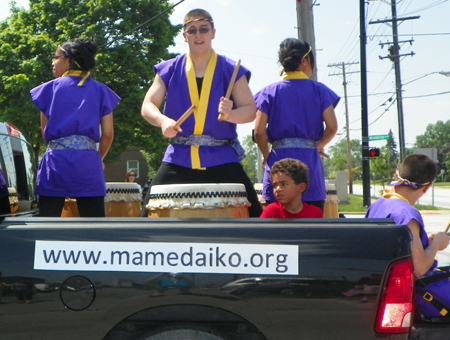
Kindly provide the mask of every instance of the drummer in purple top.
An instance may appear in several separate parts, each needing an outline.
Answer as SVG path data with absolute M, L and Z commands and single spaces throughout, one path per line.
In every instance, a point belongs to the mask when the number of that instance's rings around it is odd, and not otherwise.
M 104 198 L 106 192 L 102 161 L 109 149 L 113 139 L 113 124 L 112 111 L 121 99 L 105 85 L 91 79 L 90 72 L 95 66 L 96 45 L 91 39 L 74 39 L 59 45 L 52 57 L 53 72 L 56 79 L 41 85 L 31 90 L 31 96 L 34 103 L 41 112 L 41 126 L 43 138 L 47 145 L 47 149 L 38 168 L 35 193 L 39 196 L 39 215 L 47 217 L 57 217 L 61 215 L 66 197 L 76 198 L 80 217 L 105 217 Z M 98 150 L 95 143 L 99 143 Z
M 391 218 L 396 225 L 407 225 L 412 234 L 412 258 L 416 283 L 416 290 L 415 299 L 419 312 L 426 318 L 440 317 L 446 314 L 450 305 L 450 282 L 448 276 L 440 277 L 444 273 L 438 269 L 437 252 L 446 249 L 449 244 L 449 237 L 446 232 L 426 233 L 424 222 L 421 214 L 414 206 L 419 199 L 431 188 L 437 172 L 437 165 L 431 158 L 424 154 L 413 154 L 406 157 L 399 166 L 391 189 L 385 190 L 383 196 L 370 206 L 365 217 L 370 218 Z M 443 309 L 442 303 L 447 310 Z
M 156 65 L 154 69 L 156 75 L 153 83 L 147 93 L 142 106 L 142 116 L 151 124 L 161 128 L 164 137 L 173 139 L 166 151 L 160 168 L 152 180 L 151 185 L 194 183 L 241 183 L 245 185 L 249 200 L 252 204 L 249 213 L 251 217 L 259 217 L 262 211 L 256 193 L 252 184 L 239 162 L 243 157 L 243 150 L 237 139 L 236 124 L 254 121 L 256 109 L 253 97 L 248 85 L 251 73 L 240 65 L 230 99 L 224 97 L 231 79 L 236 63 L 224 56 L 217 55 L 211 46 L 216 32 L 211 15 L 203 9 L 193 9 L 184 17 L 183 36 L 189 47 L 188 53 Z M 174 127 L 177 121 L 192 105 L 196 107 L 194 113 L 185 120 L 180 127 Z M 164 114 L 159 109 L 165 99 Z M 147 215 L 144 208 L 142 217 Z M 219 113 L 223 119 L 218 120 Z
M 307 165 L 309 170 L 310 185 L 302 197 L 302 201 L 310 205 L 315 205 L 323 210 L 326 194 L 324 174 L 319 154 L 335 135 L 337 130 L 337 123 L 334 110 L 340 99 L 334 92 L 321 83 L 309 79 L 314 67 L 314 56 L 308 43 L 292 38 L 287 38 L 280 44 L 279 55 L 279 61 L 285 70 L 281 80 L 264 88 L 255 95 L 257 110 L 257 117 L 255 123 L 255 138 L 263 157 L 263 164 L 265 164 L 262 198 L 268 202 L 274 202 L 273 189 L 270 180 L 270 168 L 275 162 L 285 158 L 293 158 L 301 161 Z M 272 150 L 268 148 L 268 143 L 272 144 Z

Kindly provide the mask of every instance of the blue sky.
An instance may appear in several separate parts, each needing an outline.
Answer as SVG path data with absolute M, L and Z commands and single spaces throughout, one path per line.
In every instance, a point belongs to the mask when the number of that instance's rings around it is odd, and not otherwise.
M 420 15 L 419 19 L 405 21 L 399 25 L 399 40 L 413 40 L 412 44 L 405 43 L 401 45 L 401 54 L 415 53 L 401 59 L 401 73 L 403 85 L 403 106 L 406 147 L 412 147 L 416 136 L 424 133 L 427 125 L 450 119 L 450 77 L 441 76 L 438 71 L 450 71 L 450 25 L 448 19 L 450 0 L 430 0 L 424 1 L 402 0 L 397 2 L 397 13 L 400 18 Z M 217 31 L 213 46 L 217 53 L 226 55 L 234 60 L 241 59 L 241 63 L 252 71 L 250 86 L 253 93 L 271 83 L 279 80 L 278 75 L 277 51 L 280 42 L 287 37 L 297 37 L 297 23 L 296 0 L 186 0 L 177 6 L 171 18 L 173 24 L 181 23 L 186 12 L 194 8 L 204 8 L 212 14 Z M 330 75 L 339 73 L 340 69 L 328 66 L 337 63 L 359 62 L 359 2 L 355 0 L 315 0 L 314 17 L 318 79 L 343 97 L 342 76 Z M 398 142 L 397 107 L 395 101 L 395 77 L 392 62 L 378 57 L 387 55 L 387 47 L 382 48 L 381 43 L 392 42 L 392 28 L 385 24 L 369 24 L 370 21 L 391 18 L 390 1 L 368 1 L 367 10 L 367 56 L 369 107 L 369 135 L 387 134 L 391 128 Z M 360 83 L 359 64 L 346 66 L 347 74 L 350 139 L 361 139 L 360 98 Z M 345 107 L 343 98 L 336 109 L 340 133 L 330 145 L 345 137 Z M 174 52 L 185 53 L 188 49 L 180 34 L 175 40 L 175 45 L 169 49 Z M 0 0 L 0 21 L 8 17 L 8 0 Z M 240 137 L 250 134 L 253 124 L 246 124 L 238 127 Z M 29 0 L 17 0 L 18 6 L 27 6 Z M 385 142 L 370 142 L 370 146 L 382 146 Z

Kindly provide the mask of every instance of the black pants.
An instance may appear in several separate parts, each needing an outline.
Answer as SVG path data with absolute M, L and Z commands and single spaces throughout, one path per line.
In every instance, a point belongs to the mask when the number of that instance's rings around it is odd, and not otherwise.
M 103 195 L 99 197 L 80 197 L 76 198 L 78 210 L 79 210 L 80 217 L 105 217 L 104 199 Z M 65 197 L 57 197 L 39 196 L 39 217 L 60 217 L 61 215 L 65 200 Z
M 9 214 L 11 214 L 11 208 L 9 198 L 9 196 L 4 197 L 0 198 L 0 215 Z
M 246 189 L 248 199 L 251 204 L 249 208 L 249 217 L 258 217 L 262 214 L 262 209 L 253 185 L 242 167 L 240 163 L 230 163 L 213 167 L 206 168 L 205 170 L 191 169 L 168 163 L 162 163 L 151 183 L 143 202 L 143 208 L 141 211 L 141 217 L 148 217 L 148 212 L 145 208 L 148 203 L 151 190 L 151 186 L 156 185 L 183 184 L 208 183 L 243 183 Z

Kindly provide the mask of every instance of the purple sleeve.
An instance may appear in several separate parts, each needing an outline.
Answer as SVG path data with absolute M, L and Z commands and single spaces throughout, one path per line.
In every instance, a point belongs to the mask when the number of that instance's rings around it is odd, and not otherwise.
M 48 119 L 47 112 L 48 106 L 51 102 L 53 94 L 53 89 L 52 82 L 48 82 L 32 89 L 30 92 L 32 100 L 35 105 L 38 109 L 40 111 L 44 113 L 47 117 Z
M 340 97 L 333 91 L 324 85 L 325 84 L 317 83 L 321 85 L 320 86 L 321 99 L 322 111 L 323 113 L 331 104 L 335 108 L 339 102 L 340 101 Z
M 170 79 L 172 76 L 174 68 L 174 64 L 176 60 L 177 59 L 170 59 L 154 66 L 154 73 L 159 75 L 167 88 L 168 88 Z
M 266 114 L 268 116 L 271 110 L 270 107 L 270 103 L 272 103 L 270 92 L 268 88 L 272 86 L 268 86 L 260 91 L 254 96 L 255 102 L 257 109 Z
M 241 64 L 240 64 L 238 72 L 236 77 L 236 81 L 238 81 L 241 77 L 245 75 L 247 80 L 247 84 L 250 80 L 251 76 L 251 72 L 245 67 Z M 218 58 L 222 57 L 225 59 L 227 67 L 227 73 L 229 73 L 229 77 L 231 78 L 232 74 L 237 63 L 231 59 L 225 56 L 222 56 L 218 55 Z
M 107 115 L 111 113 L 117 105 L 121 99 L 118 95 L 105 85 L 101 84 L 103 92 L 103 103 L 101 115 L 102 117 Z
M 240 66 L 236 80 L 238 80 L 243 76 L 245 75 L 247 79 L 247 83 L 249 83 L 251 77 L 251 73 L 248 69 L 241 65 Z
M 2 171 L 0 169 L 0 198 L 6 197 L 10 196 L 9 195 L 8 187 L 4 178 L 3 175 Z

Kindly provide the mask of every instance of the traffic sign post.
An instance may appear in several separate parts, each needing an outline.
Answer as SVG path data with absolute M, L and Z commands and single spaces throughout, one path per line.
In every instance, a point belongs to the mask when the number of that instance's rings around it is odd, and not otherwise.
M 424 154 L 431 158 L 434 162 L 437 162 L 437 148 L 417 148 L 419 149 L 415 149 L 413 153 L 416 154 Z M 433 181 L 432 188 L 432 206 L 434 206 L 434 183 Z
M 414 154 L 424 154 L 428 156 L 435 162 L 437 162 L 437 148 L 417 148 L 419 149 L 414 149 Z

